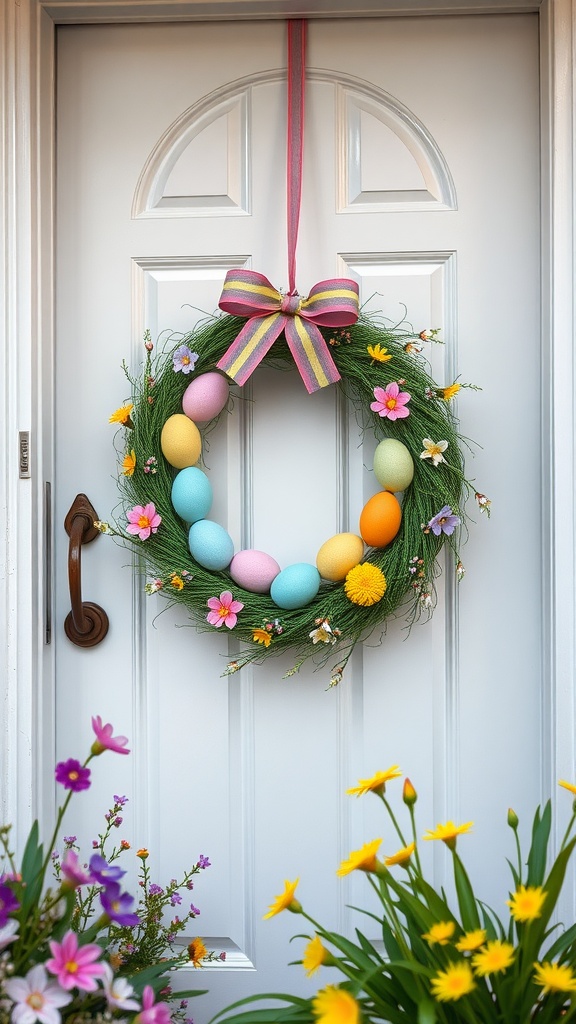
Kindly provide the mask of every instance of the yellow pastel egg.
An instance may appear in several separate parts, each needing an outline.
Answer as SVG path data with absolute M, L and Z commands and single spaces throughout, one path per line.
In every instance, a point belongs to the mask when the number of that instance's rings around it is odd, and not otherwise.
M 414 473 L 414 463 L 410 451 L 403 443 L 393 438 L 386 438 L 379 443 L 375 451 L 373 465 L 375 477 L 382 488 L 391 492 L 397 492 L 404 491 L 412 481 Z
M 324 543 L 318 552 L 316 560 L 316 565 L 322 578 L 335 582 L 343 580 L 351 569 L 360 562 L 363 556 L 364 546 L 362 538 L 352 533 L 341 533 L 332 537 Z
M 178 469 L 182 469 L 193 466 L 197 463 L 201 452 L 201 435 L 195 423 L 183 414 L 174 414 L 165 421 L 161 434 L 161 447 L 163 455 L 172 466 Z

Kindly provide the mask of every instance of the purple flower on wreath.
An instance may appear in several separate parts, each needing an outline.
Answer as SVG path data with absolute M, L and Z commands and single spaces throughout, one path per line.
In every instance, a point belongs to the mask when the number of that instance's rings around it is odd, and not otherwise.
M 448 536 L 452 535 L 456 527 L 461 524 L 461 519 L 453 513 L 451 507 L 446 505 L 428 522 L 425 532 L 432 532 L 436 537 L 443 533 Z
M 4 926 L 8 920 L 9 915 L 18 909 L 20 904 L 9 885 L 4 884 L 0 884 L 0 927 Z
M 138 914 L 134 913 L 129 910 L 135 899 L 127 892 L 122 893 L 119 883 L 111 882 L 100 894 L 100 898 L 103 909 L 110 920 L 114 921 L 122 927 L 132 927 L 137 925 L 141 922 Z
M 90 788 L 90 769 L 82 766 L 80 762 L 71 758 L 64 762 L 61 762 L 56 765 L 55 774 L 56 781 L 61 784 L 66 788 L 74 792 L 78 792 Z
M 181 372 L 186 375 L 194 370 L 196 362 L 199 358 L 198 353 L 192 352 L 186 345 L 182 345 L 173 353 L 173 364 L 174 372 Z
M 116 882 L 127 873 L 118 866 L 110 865 L 102 855 L 96 853 L 90 858 L 89 865 L 93 880 L 96 883 L 104 886 L 108 886 L 112 883 L 118 883 Z
M 412 396 L 407 392 L 401 392 L 398 382 L 390 382 L 385 389 L 378 387 L 374 387 L 374 394 L 376 401 L 370 404 L 370 409 L 378 414 L 381 418 L 387 418 L 392 421 L 408 417 L 411 411 L 406 407 Z

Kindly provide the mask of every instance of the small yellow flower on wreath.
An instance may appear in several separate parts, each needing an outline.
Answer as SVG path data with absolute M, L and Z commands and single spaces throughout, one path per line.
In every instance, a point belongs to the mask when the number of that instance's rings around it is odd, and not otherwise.
M 378 603 L 382 598 L 387 588 L 387 583 L 384 575 L 377 565 L 367 563 L 360 563 L 351 569 L 345 577 L 344 590 L 347 597 L 352 603 L 367 607 Z
M 521 851 L 518 815 L 509 808 L 505 819 L 514 836 L 515 856 L 507 860 L 513 881 L 495 911 L 476 894 L 455 843 L 463 837 L 478 844 L 478 836 L 471 835 L 472 821 L 456 825 L 451 819 L 425 832 L 423 839 L 444 843 L 454 873 L 450 884 L 436 889 L 424 876 L 418 852 L 419 832 L 415 822 L 416 788 L 405 778 L 399 804 L 409 822 L 406 826 L 392 802 L 397 793 L 386 793 L 403 774 L 396 764 L 346 790 L 353 797 L 377 795 L 388 817 L 386 836 L 394 834 L 401 845 L 397 853 L 380 861 L 381 838 L 365 843 L 343 860 L 335 873 L 342 879 L 358 871 L 366 877 L 381 907 L 376 914 L 373 901 L 368 916 L 379 917 L 385 950 L 376 949 L 365 935 L 358 932 L 356 941 L 320 925 L 295 897 L 297 882 L 286 882 L 284 892 L 275 898 L 266 918 L 287 910 L 297 912 L 313 926 L 301 962 L 309 978 L 325 967 L 344 976 L 340 984 L 329 984 L 308 1000 L 274 995 L 283 1005 L 273 1013 L 276 1024 L 292 1024 L 296 1005 L 300 1019 L 322 1024 L 355 1024 L 393 1020 L 406 1024 L 416 1020 L 457 1024 L 530 1024 L 555 1024 L 576 1021 L 576 924 L 550 925 L 576 843 L 576 800 L 557 855 L 548 852 L 552 826 L 551 802 L 538 809 L 526 833 L 531 836 L 528 853 Z M 259 1024 L 262 1010 L 249 1011 L 244 1002 L 242 1015 L 233 1024 Z M 559 785 L 575 797 L 576 785 L 563 779 Z
M 373 363 L 384 363 L 392 359 L 392 355 L 387 353 L 389 351 L 378 343 L 375 345 L 367 345 L 367 351 Z

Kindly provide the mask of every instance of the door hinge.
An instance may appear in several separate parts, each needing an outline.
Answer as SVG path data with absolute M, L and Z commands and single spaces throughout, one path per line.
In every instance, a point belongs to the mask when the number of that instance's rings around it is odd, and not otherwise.
M 30 478 L 31 474 L 30 469 L 30 438 L 29 431 L 19 431 L 19 475 L 20 479 L 25 479 Z

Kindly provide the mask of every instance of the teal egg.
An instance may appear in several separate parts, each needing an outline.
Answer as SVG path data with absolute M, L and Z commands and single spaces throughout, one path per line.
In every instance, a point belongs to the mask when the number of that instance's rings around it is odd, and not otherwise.
M 210 570 L 219 571 L 227 568 L 231 561 L 234 553 L 234 545 L 230 536 L 224 528 L 215 522 L 207 519 L 202 519 L 193 523 L 190 528 L 188 537 L 189 551 L 197 563 Z
M 379 443 L 375 451 L 373 465 L 375 477 L 383 489 L 394 493 L 404 491 L 412 481 L 414 473 L 414 464 L 411 453 L 401 441 L 393 438 L 386 438 Z
M 272 599 L 277 606 L 285 610 L 292 610 L 304 607 L 316 598 L 320 585 L 320 575 L 316 566 L 308 563 L 297 563 L 286 567 L 276 576 L 271 585 L 270 594 Z
M 211 508 L 213 497 L 213 491 L 211 483 L 205 473 L 197 467 L 188 467 L 181 470 L 174 479 L 171 492 L 172 505 L 179 516 L 187 523 L 193 523 L 198 520 L 205 519 Z

